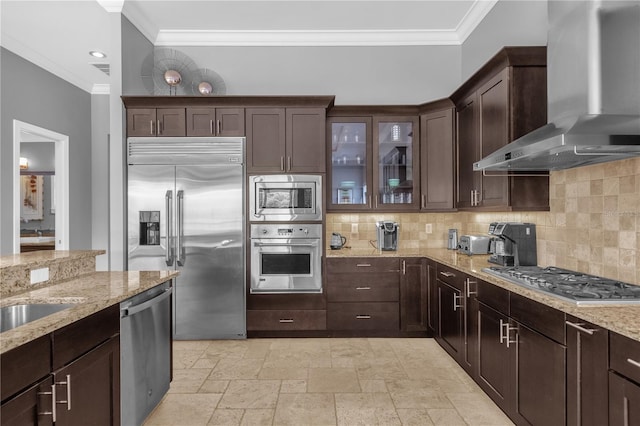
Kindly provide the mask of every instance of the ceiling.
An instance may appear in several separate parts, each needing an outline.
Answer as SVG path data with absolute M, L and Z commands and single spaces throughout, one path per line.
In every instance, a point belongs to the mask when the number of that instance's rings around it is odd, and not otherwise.
M 154 1 L 150 0 L 0 0 L 0 45 L 90 93 L 106 93 L 109 87 L 109 76 L 93 65 L 108 64 L 112 54 L 110 34 L 112 12 L 122 12 L 155 46 L 273 46 L 444 45 L 461 44 L 498 0 L 411 0 L 405 1 L 383 0 L 235 0 L 231 1 L 211 0 Z M 107 53 L 107 59 L 97 59 L 88 55 L 92 49 Z

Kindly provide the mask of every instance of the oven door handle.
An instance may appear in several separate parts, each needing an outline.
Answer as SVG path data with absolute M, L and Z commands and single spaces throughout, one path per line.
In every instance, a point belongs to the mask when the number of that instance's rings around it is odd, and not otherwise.
M 281 243 L 270 243 L 254 242 L 254 246 L 259 247 L 274 247 L 278 246 L 283 247 L 316 247 L 318 243 L 301 243 L 297 244 Z

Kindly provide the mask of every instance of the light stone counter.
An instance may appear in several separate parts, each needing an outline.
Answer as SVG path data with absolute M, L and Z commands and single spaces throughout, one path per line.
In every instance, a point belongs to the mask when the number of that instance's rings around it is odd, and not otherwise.
M 333 250 L 327 249 L 326 253 L 328 258 L 341 257 L 425 257 L 454 268 L 512 292 L 557 309 L 581 319 L 633 339 L 640 341 L 640 305 L 617 305 L 609 304 L 605 306 L 581 306 L 519 286 L 502 279 L 493 276 L 482 271 L 483 267 L 496 266 L 488 262 L 488 255 L 481 255 L 467 256 L 456 251 L 443 249 L 409 249 L 387 252 L 374 249 L 349 249 Z
M 0 334 L 0 354 L 5 352 L 53 331 L 127 299 L 146 290 L 178 276 L 178 271 L 125 271 L 123 272 L 93 272 L 62 282 L 40 287 L 7 297 L 3 297 L 0 304 L 4 306 L 27 303 L 75 303 L 75 306 Z
M 0 307 L 22 304 L 45 303 L 73 303 L 72 307 L 7 331 L 0 334 L 0 354 L 47 334 L 108 307 L 119 303 L 175 277 L 180 273 L 173 271 L 143 271 L 95 272 L 95 257 L 106 252 L 102 250 L 81 250 L 79 251 L 37 251 L 0 257 Z M 49 279 L 37 284 L 31 284 L 31 271 L 48 267 Z

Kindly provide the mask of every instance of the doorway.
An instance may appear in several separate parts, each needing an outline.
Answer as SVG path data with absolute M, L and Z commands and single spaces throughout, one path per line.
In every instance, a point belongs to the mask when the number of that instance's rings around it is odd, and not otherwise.
M 24 122 L 13 120 L 13 149 L 14 155 L 13 168 L 14 183 L 13 200 L 13 221 L 14 225 L 13 252 L 17 254 L 21 251 L 20 245 L 21 241 L 20 234 L 22 205 L 24 201 L 22 185 L 33 185 L 38 192 L 38 180 L 33 177 L 34 183 L 25 182 L 21 179 L 20 168 L 20 160 L 21 144 L 36 143 L 51 143 L 54 147 L 54 163 L 55 177 L 52 181 L 52 190 L 55 206 L 55 250 L 69 250 L 69 166 L 68 162 L 69 154 L 69 140 L 68 136 Z

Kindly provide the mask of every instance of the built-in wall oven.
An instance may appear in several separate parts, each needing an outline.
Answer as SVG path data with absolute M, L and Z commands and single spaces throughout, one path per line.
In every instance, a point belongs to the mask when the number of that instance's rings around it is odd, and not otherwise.
M 286 174 L 284 175 L 258 175 L 250 177 L 249 191 L 250 197 L 250 221 L 269 221 L 287 222 L 304 221 L 322 221 L 322 178 L 318 175 L 302 175 Z
M 268 293 L 322 293 L 321 257 L 322 253 L 322 224 L 268 224 L 251 224 L 251 277 L 250 292 L 255 294 Z

